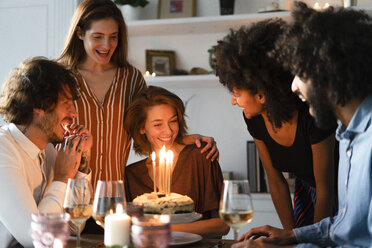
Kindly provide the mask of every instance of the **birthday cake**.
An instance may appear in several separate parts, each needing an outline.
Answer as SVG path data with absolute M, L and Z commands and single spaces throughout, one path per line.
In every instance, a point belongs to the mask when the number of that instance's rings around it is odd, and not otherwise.
M 132 202 L 138 203 L 142 203 L 144 206 L 144 213 L 159 214 L 167 214 L 186 213 L 190 213 L 194 211 L 194 203 L 192 199 L 188 196 L 175 193 L 171 193 L 168 195 L 161 195 L 153 192 L 151 193 L 146 193 L 142 195 L 135 198 Z

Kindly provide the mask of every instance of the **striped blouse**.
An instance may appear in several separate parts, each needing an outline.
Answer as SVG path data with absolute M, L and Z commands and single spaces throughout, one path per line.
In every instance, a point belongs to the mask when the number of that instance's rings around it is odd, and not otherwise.
M 147 86 L 140 71 L 133 67 L 127 68 L 118 68 L 113 81 L 104 98 L 103 104 L 98 100 L 94 93 L 80 73 L 76 73 L 77 80 L 80 86 L 80 91 L 81 95 L 77 101 L 75 101 L 75 106 L 78 113 L 77 123 L 86 127 L 91 133 L 93 137 L 93 146 L 91 152 L 91 160 L 90 165 L 92 172 L 92 183 L 94 189 L 98 180 L 122 180 L 130 149 L 131 140 L 124 128 L 123 121 L 125 117 L 125 111 L 138 93 Z

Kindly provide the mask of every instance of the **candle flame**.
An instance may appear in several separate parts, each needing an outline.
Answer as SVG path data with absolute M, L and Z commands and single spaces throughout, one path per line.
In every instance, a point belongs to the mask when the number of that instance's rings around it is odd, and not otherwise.
M 165 159 L 166 155 L 165 145 L 164 144 L 160 151 L 159 156 L 160 160 L 163 161 Z
M 316 2 L 314 5 L 314 9 L 320 9 L 320 5 L 319 2 Z
M 53 248 L 63 248 L 63 244 L 61 240 L 59 239 L 55 239 L 53 244 Z
M 123 208 L 122 204 L 118 203 L 120 204 L 117 204 L 116 209 L 116 213 L 118 214 L 122 214 L 123 212 Z
M 166 160 L 169 161 L 173 161 L 173 152 L 170 150 L 168 150 L 166 154 Z
M 324 9 L 325 9 L 330 7 L 330 4 L 328 3 L 326 3 L 323 8 Z

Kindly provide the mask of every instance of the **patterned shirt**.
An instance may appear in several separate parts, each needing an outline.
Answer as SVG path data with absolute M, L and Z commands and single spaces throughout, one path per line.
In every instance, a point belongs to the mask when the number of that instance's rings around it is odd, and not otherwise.
M 92 172 L 92 183 L 94 189 L 98 180 L 123 180 L 124 171 L 130 150 L 131 140 L 124 128 L 124 123 L 125 113 L 132 100 L 147 86 L 140 71 L 133 67 L 126 68 L 118 68 L 116 74 L 110 87 L 105 95 L 103 102 L 100 102 L 80 73 L 76 72 L 76 76 L 80 87 L 80 98 L 75 102 L 75 106 L 78 113 L 77 123 L 86 127 L 91 133 L 93 137 L 93 146 L 91 152 L 91 158 L 90 165 Z
M 319 222 L 312 225 L 293 230 L 299 243 L 316 243 L 322 246 L 359 247 L 372 247 L 372 144 L 371 140 L 372 134 L 372 96 L 369 96 L 363 101 L 354 114 L 348 126 L 340 124 L 336 133 L 336 137 L 339 141 L 339 152 L 340 156 L 338 180 L 338 201 L 339 208 L 338 215 L 332 218 L 328 217 Z M 312 245 L 301 244 L 296 247 L 313 247 Z

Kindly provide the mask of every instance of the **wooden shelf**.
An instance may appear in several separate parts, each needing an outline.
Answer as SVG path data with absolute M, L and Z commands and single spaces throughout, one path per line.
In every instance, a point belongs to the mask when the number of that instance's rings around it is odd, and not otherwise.
M 289 19 L 290 17 L 290 12 L 286 11 L 278 11 L 276 12 L 262 13 L 244 14 L 236 15 L 216 16 L 181 18 L 166 19 L 144 20 L 133 21 L 128 23 L 129 36 L 151 36 L 175 34 L 197 34 L 214 33 L 225 32 L 231 28 L 237 28 L 243 25 L 247 25 L 251 22 L 257 22 L 269 18 L 280 17 L 278 18 Z
M 176 88 L 207 88 L 214 87 L 212 88 L 219 87 L 223 87 L 219 82 L 219 80 L 217 76 L 211 74 L 206 74 L 208 75 L 196 75 L 174 76 L 165 76 L 149 77 L 145 77 L 145 80 L 148 85 L 152 85 L 156 86 Z

